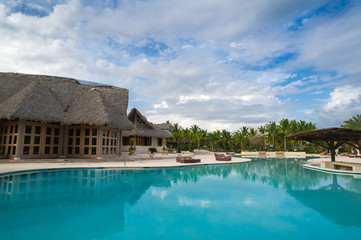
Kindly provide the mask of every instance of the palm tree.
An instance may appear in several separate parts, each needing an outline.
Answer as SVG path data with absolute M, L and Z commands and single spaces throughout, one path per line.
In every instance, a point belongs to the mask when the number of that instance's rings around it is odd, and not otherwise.
M 361 129 L 361 114 L 356 114 L 356 116 L 354 116 L 348 120 L 344 121 L 345 124 L 343 125 L 341 125 L 341 127 L 346 128 L 348 128 Z
M 187 128 L 183 130 L 184 138 L 185 142 L 188 142 L 188 151 L 191 151 L 191 146 L 194 140 L 194 133 L 189 129 Z
M 234 145 L 235 143 L 235 148 L 237 148 L 240 144 L 240 150 L 243 151 L 243 144 L 245 136 L 245 134 L 244 136 L 240 130 L 238 130 L 233 134 L 232 138 L 233 136 Z
M 197 125 L 192 125 L 190 128 L 190 129 L 193 133 L 197 133 L 197 132 L 201 131 L 200 127 Z
M 268 133 L 269 136 L 272 137 L 273 141 L 273 145 L 275 149 L 275 136 L 277 135 L 278 131 L 278 127 L 275 121 L 271 121 L 267 124 L 266 125 L 266 129 Z
M 248 132 L 248 127 L 243 126 L 240 130 L 241 138 L 240 137 L 241 141 L 241 150 L 243 151 L 244 146 L 246 145 L 247 139 L 249 133 Z
M 203 138 L 205 134 L 205 133 L 204 131 L 200 131 L 195 133 L 194 132 L 194 136 L 198 143 L 198 151 L 200 148 L 200 143 Z
M 264 146 L 266 146 L 266 139 L 265 135 L 266 131 L 266 127 L 264 126 L 260 126 L 258 129 L 258 130 L 261 134 L 263 138 L 264 136 Z
M 171 132 L 173 135 L 173 141 L 177 142 L 177 149 L 180 150 L 179 147 L 180 149 L 180 142 L 183 138 L 184 137 L 183 134 L 183 130 L 181 126 L 179 126 L 179 123 L 174 123 L 176 124 L 173 124 L 171 128 Z
M 214 151 L 214 147 L 217 141 L 217 136 L 215 132 L 212 132 L 208 133 L 206 137 L 207 137 L 207 140 L 210 145 L 211 145 L 212 151 L 212 152 Z
M 224 129 L 222 129 L 221 134 L 221 139 L 224 151 L 225 150 L 230 150 L 230 146 L 232 142 L 232 138 L 231 134 L 228 130 Z
M 286 118 L 283 119 L 279 121 L 280 128 L 284 134 L 284 150 L 286 153 L 287 149 L 287 144 L 286 140 L 287 134 L 289 130 L 290 126 L 290 124 L 289 120 Z

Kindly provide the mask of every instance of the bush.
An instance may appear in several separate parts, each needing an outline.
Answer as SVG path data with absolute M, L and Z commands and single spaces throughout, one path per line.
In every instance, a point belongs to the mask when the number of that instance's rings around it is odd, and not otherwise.
M 156 147 L 149 147 L 148 150 L 152 153 L 158 152 L 157 151 Z

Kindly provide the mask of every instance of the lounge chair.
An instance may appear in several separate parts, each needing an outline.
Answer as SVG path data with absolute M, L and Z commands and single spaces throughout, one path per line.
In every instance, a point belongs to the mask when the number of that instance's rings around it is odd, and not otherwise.
M 217 154 L 215 153 L 214 155 L 216 160 L 219 161 L 230 161 L 231 159 L 231 157 L 229 156 L 227 156 L 223 154 Z
M 176 161 L 182 163 L 194 163 L 201 162 L 201 160 L 199 159 L 195 159 L 189 156 L 185 157 L 176 157 Z

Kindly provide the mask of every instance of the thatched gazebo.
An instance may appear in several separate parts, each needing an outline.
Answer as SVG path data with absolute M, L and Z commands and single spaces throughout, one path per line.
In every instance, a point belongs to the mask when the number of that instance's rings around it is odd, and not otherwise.
M 292 140 L 296 140 L 307 141 L 313 143 L 329 150 L 331 154 L 331 161 L 335 163 L 335 150 L 343 144 L 347 144 L 351 146 L 355 147 L 361 151 L 361 129 L 337 128 L 327 128 L 295 134 L 287 137 L 287 139 Z
M 122 131 L 132 129 L 132 124 L 128 119 L 126 113 L 128 105 L 128 90 L 123 88 L 80 81 L 70 78 L 12 73 L 0 73 L 0 156 L 10 158 L 55 158 L 59 157 L 90 158 L 97 158 L 117 156 L 121 156 L 121 141 Z
M 148 122 L 147 118 L 143 115 L 135 108 L 133 108 L 128 115 L 128 119 L 133 123 L 133 130 L 127 130 L 123 132 L 123 151 L 127 151 L 129 146 L 130 146 L 129 141 L 130 138 L 135 138 L 136 142 L 137 151 L 142 152 L 147 152 L 149 147 L 152 146 L 157 147 L 157 150 L 160 151 L 162 147 L 162 144 L 165 139 L 169 139 L 174 137 L 170 131 L 171 125 L 169 124 L 153 124 Z

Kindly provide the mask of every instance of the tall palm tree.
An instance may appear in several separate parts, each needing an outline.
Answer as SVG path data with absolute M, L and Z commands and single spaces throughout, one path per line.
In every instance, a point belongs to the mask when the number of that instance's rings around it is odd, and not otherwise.
M 348 128 L 361 129 L 361 114 L 356 114 L 356 116 L 354 116 L 351 118 L 343 122 L 346 124 L 342 125 L 341 126 L 341 127 L 346 128 Z
M 214 151 L 214 147 L 217 141 L 217 136 L 216 132 L 212 132 L 208 133 L 206 137 L 207 137 L 207 140 L 210 145 L 211 145 L 212 151 L 212 152 Z
M 191 146 L 194 140 L 194 133 L 189 129 L 187 128 L 183 130 L 184 138 L 185 142 L 188 142 L 188 150 L 191 151 Z
M 302 132 L 306 131 L 307 128 L 306 123 L 305 121 L 301 120 L 298 122 L 297 123 L 297 132 Z M 301 139 L 300 144 L 300 149 L 303 149 L 303 142 Z
M 183 134 L 183 130 L 181 126 L 180 127 L 179 123 L 174 123 L 176 124 L 173 124 L 171 128 L 171 132 L 173 135 L 173 141 L 177 142 L 177 149 L 180 150 L 179 147 L 180 149 L 180 142 L 183 138 L 184 137 Z
M 237 130 L 233 135 L 233 140 L 235 144 L 235 148 L 238 148 L 236 147 L 240 146 L 240 150 L 243 151 L 243 146 L 244 148 L 243 144 L 245 137 L 245 135 L 239 130 Z
M 231 134 L 228 130 L 224 129 L 222 129 L 221 133 L 221 137 L 222 145 L 224 150 L 230 150 L 230 146 L 232 143 L 232 138 Z
M 286 118 L 283 119 L 279 121 L 280 128 L 284 134 L 284 150 L 286 153 L 287 149 L 287 144 L 286 140 L 287 134 L 289 130 L 290 126 L 290 123 L 288 119 Z
M 201 130 L 201 128 L 197 125 L 192 125 L 190 128 L 190 130 L 194 133 L 200 132 Z
M 204 131 L 201 131 L 194 133 L 194 136 L 196 140 L 198 143 L 198 151 L 200 148 L 200 144 L 201 140 L 203 140 L 205 133 Z
M 278 127 L 275 121 L 271 121 L 267 124 L 266 125 L 266 129 L 268 133 L 269 136 L 272 137 L 273 141 L 273 145 L 275 149 L 275 136 L 277 135 L 278 131 Z
M 266 146 L 266 139 L 265 135 L 266 131 L 266 127 L 264 126 L 260 126 L 258 129 L 258 130 L 261 134 L 263 138 L 264 136 L 264 146 Z

